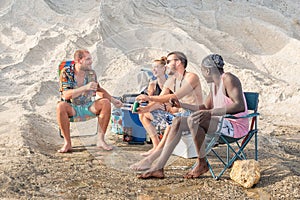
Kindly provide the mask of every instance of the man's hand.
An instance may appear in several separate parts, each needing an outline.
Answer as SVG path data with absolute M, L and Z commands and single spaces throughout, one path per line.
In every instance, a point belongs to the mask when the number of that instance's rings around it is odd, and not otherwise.
M 191 118 L 195 124 L 201 124 L 211 119 L 211 114 L 210 110 L 200 110 L 198 111 L 197 111 L 191 114 Z
M 179 112 L 179 108 L 175 107 L 171 107 L 173 106 L 169 103 L 165 103 L 166 109 L 167 112 L 175 114 L 173 113 L 175 113 Z
M 146 95 L 142 94 L 138 96 L 137 95 L 136 100 L 138 101 L 147 102 L 145 101 L 150 101 L 150 97 Z
M 176 98 L 170 98 L 169 102 L 171 106 L 171 107 L 175 107 L 180 108 L 181 106 L 179 100 Z
M 94 82 L 90 82 L 84 86 L 87 91 L 96 91 L 98 87 L 98 83 Z
M 138 114 L 146 113 L 150 111 L 150 110 L 149 106 L 141 106 L 137 108 Z

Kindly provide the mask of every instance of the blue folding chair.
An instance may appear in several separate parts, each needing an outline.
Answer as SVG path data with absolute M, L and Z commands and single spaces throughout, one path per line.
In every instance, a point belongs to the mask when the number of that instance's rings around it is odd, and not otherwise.
M 220 134 L 222 122 L 216 131 L 211 138 L 211 139 L 206 148 L 206 153 L 209 154 L 210 152 L 217 157 L 218 160 L 221 161 L 224 166 L 222 170 L 216 175 L 207 157 L 206 156 L 206 161 L 208 165 L 210 171 L 213 177 L 217 180 L 221 177 L 226 170 L 231 167 L 234 162 L 239 159 L 242 160 L 247 160 L 246 154 L 244 150 L 252 139 L 254 137 L 254 159 L 257 160 L 258 158 L 258 145 L 257 141 L 258 125 L 257 125 L 259 113 L 257 112 L 259 99 L 258 100 L 259 95 L 258 93 L 250 92 L 244 92 L 245 96 L 249 113 L 247 115 L 240 117 L 236 117 L 232 115 L 224 115 L 221 120 L 228 118 L 234 119 L 243 118 L 248 118 L 250 121 L 251 119 L 248 134 L 240 138 L 234 138 L 222 135 Z M 227 150 L 226 154 L 225 159 L 221 157 L 221 149 L 222 145 L 225 145 Z M 215 145 L 217 140 L 219 145 Z M 236 147 L 234 148 L 233 144 L 235 144 Z

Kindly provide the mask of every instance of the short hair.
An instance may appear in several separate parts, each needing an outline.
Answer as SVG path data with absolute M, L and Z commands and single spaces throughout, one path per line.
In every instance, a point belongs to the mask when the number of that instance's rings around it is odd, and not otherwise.
M 221 55 L 217 54 L 211 54 L 207 56 L 206 56 L 202 61 L 201 65 L 204 67 L 209 68 L 215 67 L 220 70 L 220 69 L 223 70 L 224 62 L 224 61 Z
M 77 50 L 74 54 L 74 60 L 81 59 L 84 57 L 84 54 L 88 54 L 91 53 L 87 50 L 83 49 L 79 50 Z
M 174 56 L 175 54 L 177 58 L 183 63 L 185 69 L 187 66 L 188 62 L 187 58 L 184 53 L 177 51 L 172 51 L 174 52 L 170 52 L 167 56 L 167 57 L 174 54 Z

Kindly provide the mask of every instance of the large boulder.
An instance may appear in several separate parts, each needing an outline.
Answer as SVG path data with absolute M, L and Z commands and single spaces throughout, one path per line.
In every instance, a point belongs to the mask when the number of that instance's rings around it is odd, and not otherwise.
M 258 183 L 260 178 L 260 170 L 259 163 L 255 160 L 238 160 L 234 162 L 232 169 L 230 173 L 230 178 L 241 185 L 246 188 L 251 188 L 253 185 Z

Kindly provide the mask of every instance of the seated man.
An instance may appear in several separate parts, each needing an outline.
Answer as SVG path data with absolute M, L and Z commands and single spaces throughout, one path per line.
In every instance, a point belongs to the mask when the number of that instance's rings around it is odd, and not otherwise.
M 168 159 L 179 141 L 181 133 L 186 130 L 187 125 L 191 131 L 198 155 L 197 165 L 192 170 L 186 174 L 185 178 L 196 178 L 209 170 L 205 158 L 205 147 L 204 142 L 206 133 L 212 133 L 216 131 L 220 118 L 225 114 L 232 114 L 237 116 L 246 115 L 248 111 L 247 109 L 246 102 L 240 81 L 238 78 L 229 72 L 225 73 L 223 69 L 224 63 L 222 57 L 216 54 L 212 54 L 204 58 L 202 62 L 201 72 L 208 83 L 212 83 L 210 92 L 205 101 L 205 104 L 197 105 L 189 105 L 180 101 L 180 106 L 193 110 L 199 110 L 187 117 L 176 117 L 173 121 L 171 129 L 165 145 L 157 163 L 153 166 L 145 173 L 138 177 L 143 179 L 150 178 L 164 178 L 164 173 L 163 169 Z M 241 137 L 246 134 L 249 126 L 248 119 L 240 119 L 234 120 L 228 119 L 223 122 L 222 134 L 233 137 Z
M 139 108 L 139 113 L 143 113 L 148 112 L 153 110 L 153 105 L 155 102 L 164 103 L 169 103 L 169 98 L 177 98 L 182 100 L 182 102 L 193 104 L 202 104 L 202 91 L 200 81 L 198 76 L 194 73 L 186 71 L 187 63 L 187 58 L 183 53 L 175 51 L 168 54 L 167 59 L 168 74 L 170 76 L 165 83 L 162 91 L 159 96 L 154 96 L 140 95 L 135 99 L 142 101 L 151 101 L 148 106 Z M 152 113 L 154 119 L 151 123 L 155 130 L 155 125 L 159 122 L 163 122 L 167 123 L 171 126 L 172 121 L 175 116 L 187 116 L 191 114 L 190 110 L 180 108 L 178 112 L 174 115 L 168 111 L 168 107 L 166 107 L 165 110 L 154 110 Z M 162 142 L 157 146 L 151 154 L 144 159 L 139 162 L 132 165 L 131 168 L 135 170 L 144 170 L 149 168 L 154 160 L 159 156 L 164 145 L 164 138 L 168 135 L 165 135 Z
M 57 152 L 64 153 L 72 151 L 72 147 L 70 135 L 70 120 L 75 121 L 79 118 L 85 118 L 98 116 L 98 120 L 99 126 L 98 130 L 99 140 L 97 146 L 109 151 L 113 148 L 105 142 L 104 137 L 110 119 L 111 109 L 111 102 L 117 107 L 122 107 L 122 102 L 114 98 L 103 88 L 99 85 L 95 71 L 91 69 L 92 59 L 88 50 L 77 50 L 74 55 L 75 64 L 62 70 L 60 76 L 60 88 L 61 96 L 64 101 L 59 102 L 57 105 L 57 121 L 64 137 L 64 146 Z M 96 92 L 99 92 L 104 97 L 93 102 L 92 98 L 96 95 Z

